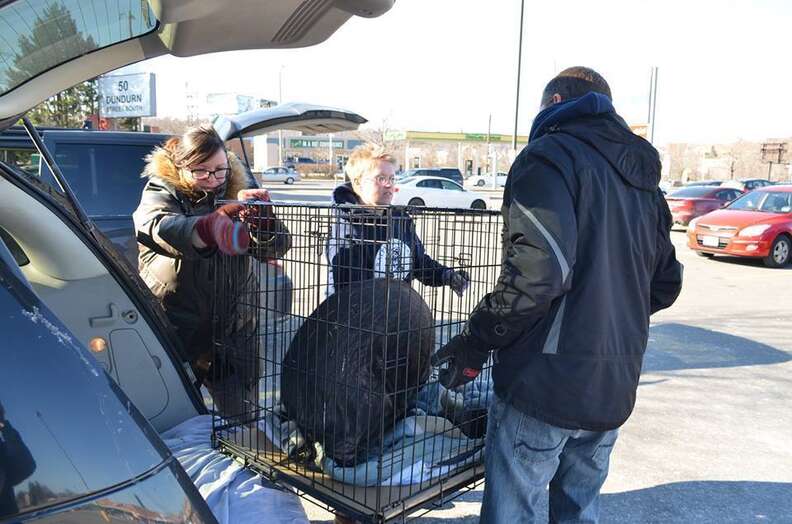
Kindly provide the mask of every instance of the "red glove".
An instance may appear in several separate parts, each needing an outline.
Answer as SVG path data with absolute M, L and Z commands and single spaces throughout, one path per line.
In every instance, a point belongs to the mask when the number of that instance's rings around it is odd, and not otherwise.
M 216 247 L 225 254 L 232 255 L 246 254 L 250 243 L 250 234 L 247 226 L 243 223 L 233 221 L 231 217 L 235 217 L 246 207 L 241 204 L 226 204 L 215 211 L 200 218 L 195 225 L 195 230 L 202 241 L 209 247 Z

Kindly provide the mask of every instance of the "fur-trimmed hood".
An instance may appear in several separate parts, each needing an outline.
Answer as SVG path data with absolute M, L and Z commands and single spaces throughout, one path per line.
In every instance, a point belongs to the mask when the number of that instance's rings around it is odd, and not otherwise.
M 334 204 L 352 204 L 361 205 L 362 202 L 359 196 L 354 190 L 351 183 L 346 183 L 336 187 L 332 195 Z
M 201 199 L 206 192 L 192 186 L 190 182 L 182 177 L 179 170 L 170 157 L 169 153 L 163 147 L 158 147 L 145 158 L 146 165 L 141 177 L 151 179 L 156 179 L 180 193 L 194 199 Z M 239 191 L 250 187 L 250 178 L 244 165 L 235 154 L 229 151 L 227 155 L 231 172 L 225 183 L 225 191 L 223 195 L 217 195 L 217 198 L 236 200 Z

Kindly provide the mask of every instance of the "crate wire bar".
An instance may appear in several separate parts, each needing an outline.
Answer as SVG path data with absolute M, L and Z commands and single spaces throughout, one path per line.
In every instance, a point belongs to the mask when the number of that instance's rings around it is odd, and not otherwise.
M 332 510 L 364 522 L 385 522 L 424 508 L 483 478 L 483 440 L 491 388 L 489 362 L 477 380 L 451 392 L 440 385 L 428 357 L 462 329 L 469 314 L 498 278 L 501 259 L 501 216 L 494 211 L 385 206 L 340 206 L 298 203 L 248 203 L 248 209 L 261 217 L 272 211 L 286 228 L 273 233 L 271 227 L 253 227 L 254 245 L 288 233 L 292 247 L 278 260 L 258 260 L 250 255 L 242 265 L 235 257 L 222 257 L 215 270 L 213 378 L 227 385 L 215 392 L 238 400 L 215 403 L 212 443 L 265 477 L 322 503 Z M 469 283 L 461 296 L 450 285 L 452 272 Z M 249 390 L 252 383 L 257 395 L 233 390 Z

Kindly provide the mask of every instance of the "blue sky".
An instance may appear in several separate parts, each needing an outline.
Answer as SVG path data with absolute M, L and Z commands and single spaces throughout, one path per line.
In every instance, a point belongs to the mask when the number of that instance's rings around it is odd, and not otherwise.
M 598 70 L 610 81 L 617 109 L 631 124 L 646 121 L 650 67 L 659 66 L 656 142 L 720 142 L 792 135 L 792 68 L 789 64 L 792 1 L 712 1 L 706 0 L 533 2 L 526 3 L 519 133 L 527 134 L 543 86 L 555 72 L 572 65 L 587 65 Z M 390 127 L 417 130 L 485 132 L 490 113 L 493 132 L 511 133 L 513 127 L 519 12 L 519 0 L 397 0 L 396 6 L 380 19 L 353 19 L 325 43 L 309 49 L 236 52 L 185 59 L 164 57 L 141 64 L 136 68 L 157 72 L 159 87 L 158 106 L 161 116 L 185 114 L 185 80 L 210 92 L 233 91 L 277 100 L 278 78 L 282 70 L 284 99 L 328 104 L 355 110 L 378 126 L 386 118 Z

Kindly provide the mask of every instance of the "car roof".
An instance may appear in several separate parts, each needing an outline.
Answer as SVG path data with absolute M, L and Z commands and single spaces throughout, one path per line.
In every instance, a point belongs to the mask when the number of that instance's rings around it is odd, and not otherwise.
M 157 133 L 122 131 L 105 131 L 48 127 L 40 128 L 36 127 L 41 137 L 58 142 L 105 143 L 127 143 L 125 142 L 160 144 L 173 135 Z M 27 132 L 22 126 L 13 126 L 0 132 L 0 144 L 12 141 L 33 147 Z
M 758 188 L 753 191 L 755 192 L 792 192 L 792 184 L 787 185 L 771 185 Z
M 675 189 L 667 195 L 667 198 L 677 198 L 681 199 L 688 198 L 698 198 L 707 197 L 721 191 L 727 190 L 731 190 L 740 192 L 740 189 L 731 187 L 703 185 L 694 185 L 692 186 L 685 186 Z M 701 192 L 699 194 L 691 195 L 677 195 L 677 193 L 684 191 L 696 191 L 696 190 Z
M 411 182 L 414 181 L 432 180 L 449 181 L 453 183 L 457 183 L 455 181 L 450 179 L 446 177 L 431 176 L 423 175 L 416 175 L 411 177 Z
M 17 4 L 24 4 L 22 0 L 0 1 L 0 23 L 20 23 L 18 11 L 25 13 L 32 28 L 35 17 L 45 23 L 62 12 L 73 21 L 76 33 L 56 39 L 39 39 L 31 33 L 25 41 L 34 43 L 26 50 L 20 43 L 8 49 L 8 55 L 19 57 L 10 62 L 0 63 L 0 128 L 11 126 L 19 116 L 44 100 L 72 86 L 133 63 L 168 54 L 183 57 L 237 50 L 297 48 L 314 45 L 325 41 L 353 16 L 375 17 L 385 13 L 394 5 L 395 0 L 349 0 L 326 2 L 307 2 L 303 0 L 279 0 L 275 2 L 260 2 L 232 0 L 163 0 L 139 3 L 106 3 L 115 10 L 107 17 L 107 26 L 85 26 L 78 13 L 79 3 L 60 4 L 61 10 L 53 9 L 42 1 L 35 10 L 28 5 L 20 11 Z M 133 17 L 136 22 L 134 35 L 130 22 L 129 37 L 121 31 Z M 53 48 L 65 48 L 69 51 L 53 53 Z M 119 34 L 118 40 L 109 36 L 103 39 L 104 34 Z M 66 43 L 78 40 L 69 48 Z

